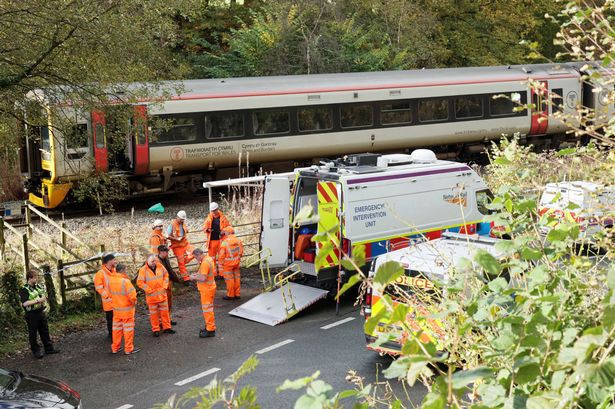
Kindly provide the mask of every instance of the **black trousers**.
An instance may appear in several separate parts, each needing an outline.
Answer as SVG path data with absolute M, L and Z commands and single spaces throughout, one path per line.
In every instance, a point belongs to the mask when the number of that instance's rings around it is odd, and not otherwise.
M 45 350 L 46 352 L 54 350 L 54 348 L 50 338 L 47 319 L 43 309 L 35 310 L 34 311 L 26 312 L 25 318 L 27 323 L 29 335 L 29 341 L 32 352 L 36 353 L 40 351 L 40 346 L 37 340 L 37 333 L 39 334 Z
M 113 310 L 109 311 L 105 311 L 106 322 L 107 324 L 108 334 L 111 338 L 112 334 L 113 316 Z

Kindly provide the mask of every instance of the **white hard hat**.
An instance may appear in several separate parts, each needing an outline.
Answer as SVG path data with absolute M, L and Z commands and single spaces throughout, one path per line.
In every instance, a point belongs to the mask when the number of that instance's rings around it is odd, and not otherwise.
M 186 212 L 184 210 L 180 210 L 179 212 L 178 210 L 177 217 L 183 220 L 185 220 L 187 217 Z
M 163 220 L 159 219 L 157 219 L 153 222 L 152 226 L 155 227 L 153 228 L 160 227 L 164 226 L 164 224 Z
M 215 202 L 211 202 L 209 206 L 209 208 L 210 212 L 214 211 L 218 209 L 219 209 L 219 205 Z

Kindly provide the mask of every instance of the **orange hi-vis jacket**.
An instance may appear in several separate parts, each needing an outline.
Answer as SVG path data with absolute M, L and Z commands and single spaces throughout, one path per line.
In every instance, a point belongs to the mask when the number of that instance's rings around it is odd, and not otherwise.
M 206 246 L 209 243 L 211 235 L 211 231 L 207 233 L 207 229 L 211 229 L 214 217 L 212 212 L 210 212 L 204 222 L 203 229 L 206 235 Z M 219 210 L 220 228 L 221 232 L 225 227 L 231 226 L 231 225 L 226 216 Z
M 112 297 L 112 301 L 114 318 L 123 319 L 134 317 L 135 311 L 135 307 L 137 300 L 137 296 L 135 288 L 129 280 L 118 275 L 114 275 L 109 278 L 109 291 Z
M 243 254 L 243 242 L 233 234 L 225 236 L 225 237 L 220 246 L 217 259 L 219 271 L 225 271 L 224 267 L 235 268 L 240 265 L 240 260 Z
M 110 271 L 107 267 L 103 265 L 99 271 L 95 274 L 94 278 L 95 290 L 101 295 L 102 301 L 102 306 L 104 311 L 113 311 L 112 298 L 109 292 L 109 281 L 110 277 L 117 275 L 114 269 Z
M 154 304 L 166 301 L 167 297 L 166 292 L 169 285 L 169 276 L 165 268 L 161 264 L 157 263 L 154 271 L 146 264 L 138 271 L 137 286 L 143 289 L 146 295 L 146 302 L 149 304 Z
M 171 240 L 171 248 L 178 247 L 184 247 L 189 245 L 187 238 L 188 229 L 185 223 L 185 221 L 181 227 L 176 219 L 173 219 L 171 226 L 172 232 L 174 237 L 181 237 L 180 241 Z M 184 234 L 181 233 L 182 228 L 183 226 Z
M 162 231 L 158 231 L 157 229 L 152 229 L 151 235 L 149 241 L 151 254 L 158 254 L 158 246 L 162 245 L 166 245 L 167 240 Z
M 212 287 L 216 287 L 215 279 L 214 275 L 215 273 L 214 262 L 212 258 L 206 255 L 205 255 L 199 266 L 198 273 L 199 274 L 205 277 L 205 281 L 197 281 L 197 286 L 199 290 L 203 290 Z

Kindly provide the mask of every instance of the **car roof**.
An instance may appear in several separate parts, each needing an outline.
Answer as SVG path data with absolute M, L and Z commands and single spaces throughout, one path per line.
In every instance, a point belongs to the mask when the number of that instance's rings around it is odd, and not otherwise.
M 500 239 L 446 233 L 446 237 L 420 243 L 379 256 L 376 262 L 376 268 L 381 264 L 387 261 L 396 261 L 402 264 L 404 268 L 420 272 L 431 278 L 446 278 L 449 268 L 458 265 L 463 258 L 472 260 L 477 250 L 485 250 L 498 259 L 505 255 L 494 246 Z

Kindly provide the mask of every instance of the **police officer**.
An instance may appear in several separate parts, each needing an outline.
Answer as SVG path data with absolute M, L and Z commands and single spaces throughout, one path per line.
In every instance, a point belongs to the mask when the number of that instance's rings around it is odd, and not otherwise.
M 20 290 L 20 299 L 25 312 L 25 319 L 28 327 L 30 347 L 34 356 L 39 359 L 46 354 L 54 354 L 60 351 L 55 349 L 50 339 L 47 318 L 45 312 L 47 298 L 45 288 L 42 284 L 37 284 L 37 272 L 34 270 L 29 270 L 26 274 L 26 283 Z M 37 341 L 37 332 L 39 333 L 44 349 L 44 354 Z

